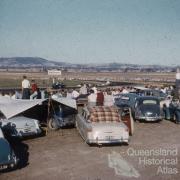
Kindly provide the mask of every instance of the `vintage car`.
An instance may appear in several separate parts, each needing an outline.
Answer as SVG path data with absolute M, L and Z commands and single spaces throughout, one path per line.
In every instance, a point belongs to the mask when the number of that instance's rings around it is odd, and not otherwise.
M 0 125 L 3 130 L 4 131 L 6 135 L 14 137 L 21 137 L 19 138 L 35 135 L 37 135 L 41 133 L 40 125 L 38 120 L 22 116 L 18 116 L 8 119 L 1 119 L 0 121 Z
M 14 153 L 14 152 L 9 143 L 4 137 L 3 133 L 0 127 L 0 171 L 8 168 L 12 168 L 17 164 L 18 160 Z
M 77 129 L 82 137 L 85 141 L 86 143 L 91 144 L 98 144 L 98 145 L 110 143 L 127 143 L 128 145 L 129 139 L 129 130 L 127 126 L 121 121 L 121 119 L 118 108 L 116 107 L 96 106 L 94 107 L 84 107 L 82 111 L 82 113 L 78 114 L 76 118 L 76 125 Z
M 65 85 L 63 83 L 59 82 L 56 82 L 52 84 L 52 89 L 61 89 L 65 88 Z
M 77 113 L 77 107 L 76 100 L 68 98 L 62 97 L 52 98 L 50 110 L 48 121 L 48 127 L 52 130 L 56 130 L 60 128 L 74 126 L 75 124 L 75 117 Z
M 145 88 L 141 87 L 135 87 L 136 91 L 136 93 L 140 96 L 151 96 L 156 97 L 161 100 L 163 100 L 169 95 L 167 94 L 166 94 L 160 90 L 154 89 Z
M 135 120 L 137 120 L 142 121 L 140 120 L 149 121 L 159 121 L 163 119 L 164 118 L 164 114 L 163 111 L 160 106 L 160 102 L 159 98 L 150 96 L 145 96 L 143 97 L 138 97 L 136 100 L 134 108 L 133 113 Z
M 119 94 L 114 96 L 115 105 L 122 108 L 125 107 L 125 108 L 128 107 L 132 108 L 134 107 L 136 98 L 139 97 L 137 94 L 132 93 L 129 93 L 125 94 Z
M 29 110 L 34 108 L 35 110 L 42 102 L 46 101 L 46 99 L 42 99 L 26 100 L 18 99 L 2 98 L 1 96 L 0 101 L 0 125 L 4 132 L 5 133 L 8 135 L 16 137 L 22 137 L 27 136 L 40 134 L 41 132 L 39 121 L 35 118 L 28 116 L 25 115 L 25 112 L 29 111 Z M 37 113 L 31 113 L 33 115 L 32 116 Z
M 62 105 L 55 105 L 52 110 L 51 115 L 48 122 L 48 127 L 52 130 L 56 130 L 60 128 L 73 126 L 75 125 L 75 116 L 77 113 L 76 109 L 74 109 L 70 107 Z

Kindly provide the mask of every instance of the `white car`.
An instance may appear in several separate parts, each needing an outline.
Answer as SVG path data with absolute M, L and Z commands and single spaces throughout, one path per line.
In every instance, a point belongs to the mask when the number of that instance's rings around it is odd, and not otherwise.
M 87 107 L 83 108 L 82 113 L 78 114 L 76 118 L 76 126 L 80 134 L 85 141 L 86 143 L 91 144 L 99 144 L 97 145 L 112 143 L 127 143 L 128 145 L 129 139 L 129 130 L 127 126 L 121 121 L 121 119 L 118 108 L 116 107 L 96 106 L 94 107 Z
M 41 130 L 39 126 L 39 121 L 35 119 L 29 118 L 22 116 L 18 116 L 8 119 L 1 119 L 0 121 L 1 127 L 7 135 L 13 136 L 16 137 L 24 137 L 33 135 L 37 135 L 41 133 Z

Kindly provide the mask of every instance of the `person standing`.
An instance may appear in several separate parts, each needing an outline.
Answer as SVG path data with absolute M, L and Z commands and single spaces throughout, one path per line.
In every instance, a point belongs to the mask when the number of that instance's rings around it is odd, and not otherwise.
M 30 83 L 26 76 L 24 74 L 22 84 L 22 99 L 30 99 Z
M 96 105 L 99 106 L 103 106 L 104 102 L 104 95 L 102 91 L 103 90 L 99 90 L 97 93 Z
M 38 88 L 36 82 L 35 84 L 35 80 L 32 80 L 31 83 L 31 89 L 32 93 L 30 97 L 30 99 L 34 99 L 37 98 L 38 93 L 37 90 Z
M 87 94 L 87 88 L 85 83 L 83 86 L 82 84 L 82 88 L 81 86 L 79 93 L 81 94 L 79 95 L 83 95 L 86 96 Z
M 96 106 L 97 94 L 96 95 L 92 89 L 90 91 L 90 95 L 88 97 L 88 106 L 92 107 Z
M 104 106 L 113 106 L 114 104 L 114 99 L 112 94 L 111 91 L 107 91 L 107 93 L 105 93 L 104 98 Z

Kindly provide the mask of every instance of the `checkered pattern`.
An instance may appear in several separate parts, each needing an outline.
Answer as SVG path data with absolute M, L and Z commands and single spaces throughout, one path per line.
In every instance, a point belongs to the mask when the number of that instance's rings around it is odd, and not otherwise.
M 91 122 L 102 122 L 100 121 L 107 122 L 112 122 L 112 121 L 116 122 L 120 122 L 120 116 L 118 112 L 118 109 L 117 108 L 112 106 L 113 107 L 100 106 L 96 106 L 94 107 L 89 107 L 88 110 L 90 114 L 90 118 L 89 118 Z

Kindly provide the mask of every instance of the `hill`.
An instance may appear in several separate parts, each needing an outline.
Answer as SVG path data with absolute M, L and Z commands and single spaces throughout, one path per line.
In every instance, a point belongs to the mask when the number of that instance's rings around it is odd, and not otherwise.
M 10 58 L 0 58 L 0 67 L 15 67 L 13 68 L 19 67 L 17 68 L 26 67 L 51 67 L 60 66 L 64 66 L 67 64 L 63 62 L 59 62 L 51 61 L 41 58 L 37 57 L 12 57 Z

